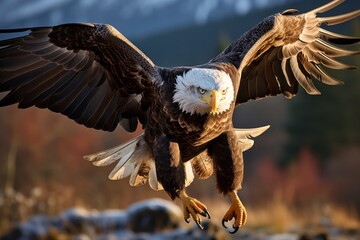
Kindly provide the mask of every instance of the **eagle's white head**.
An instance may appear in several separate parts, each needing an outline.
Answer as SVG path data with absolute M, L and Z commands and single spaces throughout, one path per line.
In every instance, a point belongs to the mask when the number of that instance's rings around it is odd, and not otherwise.
M 230 77 L 226 72 L 218 70 L 212 69 L 194 68 L 181 76 L 177 76 L 175 89 L 173 99 L 173 101 L 178 103 L 181 110 L 192 115 L 195 113 L 202 115 L 207 114 L 211 114 L 213 115 L 220 114 L 230 109 L 232 103 L 234 99 L 234 88 Z

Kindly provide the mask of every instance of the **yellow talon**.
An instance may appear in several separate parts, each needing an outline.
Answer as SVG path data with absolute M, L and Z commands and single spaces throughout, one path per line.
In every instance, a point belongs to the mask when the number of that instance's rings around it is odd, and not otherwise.
M 202 222 L 200 215 L 204 217 L 208 217 L 210 219 L 211 217 L 205 205 L 196 199 L 190 197 L 186 194 L 185 190 L 181 190 L 179 193 L 179 197 L 183 204 L 183 213 L 185 221 L 188 223 L 190 222 L 190 215 L 200 229 L 203 229 Z
M 224 216 L 222 223 L 223 227 L 226 228 L 225 223 L 233 219 L 234 217 L 233 231 L 229 233 L 236 233 L 239 228 L 244 225 L 245 225 L 247 218 L 247 213 L 245 208 L 239 198 L 236 192 L 237 191 L 233 191 L 228 194 L 231 201 L 231 205 L 229 209 Z

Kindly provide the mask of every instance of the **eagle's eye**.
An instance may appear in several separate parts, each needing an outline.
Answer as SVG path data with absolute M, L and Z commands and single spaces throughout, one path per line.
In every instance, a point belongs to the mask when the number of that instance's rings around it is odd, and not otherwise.
M 200 87 L 199 86 L 198 91 L 201 95 L 204 95 L 206 92 L 206 90 Z
M 225 95 L 227 92 L 228 88 L 222 90 L 222 94 Z

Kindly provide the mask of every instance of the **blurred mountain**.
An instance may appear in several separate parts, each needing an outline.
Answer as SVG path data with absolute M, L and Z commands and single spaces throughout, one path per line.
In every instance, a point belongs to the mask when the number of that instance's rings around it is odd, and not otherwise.
M 243 15 L 257 10 L 295 1 L 296 0 L 240 0 L 201 0 L 197 1 L 189 0 L 121 0 L 104 0 L 100 1 L 92 0 L 33 0 L 29 1 L 25 0 L 13 0 L 11 1 L 0 1 L 0 28 L 11 28 L 29 26 L 54 25 L 69 22 L 93 22 L 110 23 L 122 31 L 127 37 L 136 38 L 155 33 L 175 28 L 197 24 L 203 24 L 226 17 L 237 15 Z

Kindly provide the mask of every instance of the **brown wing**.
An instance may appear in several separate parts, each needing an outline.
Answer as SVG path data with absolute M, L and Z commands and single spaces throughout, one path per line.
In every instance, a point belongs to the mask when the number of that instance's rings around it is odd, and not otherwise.
M 91 128 L 113 131 L 120 121 L 129 132 L 135 130 L 138 118 L 142 124 L 146 124 L 146 114 L 156 71 L 154 64 L 138 49 L 113 27 L 109 25 L 95 24 L 66 24 L 57 26 L 21 29 L 0 30 L 0 33 L 31 31 L 28 35 L 16 38 L 0 41 L 0 92 L 7 92 L 6 96 L 0 101 L 0 106 L 4 106 L 17 103 L 19 108 L 26 108 L 32 106 L 49 109 L 63 114 L 79 123 Z
M 324 23 L 330 26 L 344 22 L 354 18 L 360 15 L 360 10 L 337 16 L 320 18 L 315 15 L 318 13 L 322 13 L 335 7 L 344 0 L 335 0 L 322 7 L 300 15 L 294 15 L 295 10 L 289 10 L 279 14 L 266 18 L 256 27 L 244 35 L 239 39 L 233 43 L 212 61 L 215 62 L 231 62 L 238 68 L 241 75 L 240 85 L 238 91 L 236 102 L 238 104 L 245 102 L 251 99 L 257 99 L 268 96 L 282 94 L 289 98 L 293 96 L 297 93 L 299 84 L 310 94 L 320 94 L 313 83 L 312 79 L 316 79 L 326 84 L 331 85 L 341 84 L 342 82 L 333 78 L 325 72 L 321 66 L 333 69 L 350 69 L 354 67 L 342 63 L 336 60 L 336 58 L 360 53 L 360 51 L 352 51 L 343 49 L 332 44 L 337 44 L 344 45 L 359 42 L 360 38 L 346 36 L 334 33 L 321 28 L 320 25 Z

